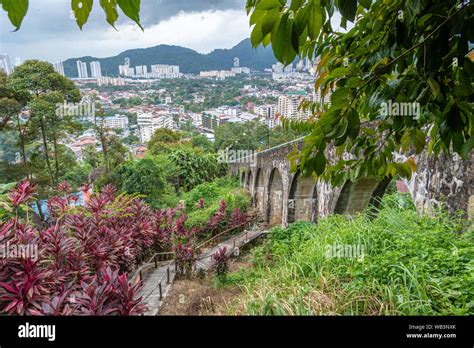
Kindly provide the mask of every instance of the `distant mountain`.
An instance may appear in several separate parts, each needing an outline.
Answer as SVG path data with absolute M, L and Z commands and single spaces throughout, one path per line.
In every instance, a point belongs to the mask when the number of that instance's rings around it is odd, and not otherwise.
M 124 58 L 129 57 L 132 67 L 140 65 L 147 65 L 150 72 L 150 65 L 159 64 L 179 65 L 181 73 L 199 73 L 199 71 L 229 69 L 234 66 L 234 58 L 239 58 L 240 66 L 262 71 L 266 68 L 271 68 L 271 65 L 277 62 L 270 47 L 259 47 L 256 49 L 252 48 L 250 39 L 245 39 L 231 49 L 217 49 L 208 54 L 202 54 L 190 49 L 178 46 L 162 45 L 141 49 L 134 49 L 123 52 L 116 56 L 105 58 L 84 57 L 68 59 L 64 63 L 65 74 L 69 77 L 78 77 L 76 61 L 80 60 L 87 63 L 90 76 L 90 67 L 89 63 L 92 61 L 100 61 L 103 76 L 118 76 L 118 66 L 124 64 Z

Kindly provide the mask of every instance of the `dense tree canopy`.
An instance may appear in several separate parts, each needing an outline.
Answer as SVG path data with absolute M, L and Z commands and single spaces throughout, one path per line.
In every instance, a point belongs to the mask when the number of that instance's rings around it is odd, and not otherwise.
M 313 0 L 248 0 L 247 7 L 253 27 L 251 38 L 254 46 L 271 44 L 277 59 L 285 64 L 291 63 L 297 55 L 318 61 L 315 88 L 327 93 L 332 89 L 331 108 L 322 112 L 314 112 L 314 117 L 308 122 L 285 120 L 285 126 L 309 131 L 303 151 L 293 157 L 293 169 L 298 163 L 306 175 L 314 173 L 336 183 L 363 176 L 401 174 L 409 177 L 416 164 L 412 160 L 395 164 L 394 153 L 400 151 L 420 153 L 428 141 L 427 150 L 434 153 L 454 151 L 464 158 L 468 157 L 474 144 L 473 129 L 473 106 L 472 79 L 474 72 L 474 63 L 467 57 L 469 40 L 474 41 L 474 8 L 471 1 L 418 1 L 348 0 L 341 1 Z M 329 162 L 324 152 L 329 144 L 335 144 L 339 153 L 345 150 L 356 155 L 353 159 Z M 355 22 L 353 28 L 342 34 L 332 28 L 330 20 L 337 9 L 342 15 L 341 26 L 346 27 L 347 21 Z M 400 107 L 420 107 L 410 114 L 400 114 Z M 384 113 L 383 106 L 397 106 Z M 313 107 L 308 103 L 301 107 Z
M 165 175 L 166 168 L 163 164 L 163 159 L 161 159 L 162 164 L 152 158 L 145 158 L 137 161 L 130 161 L 120 166 L 113 172 L 111 182 L 121 191 L 131 194 L 137 194 L 144 195 L 147 201 L 154 206 L 158 206 L 160 198 L 167 189 L 168 185 Z
M 62 76 L 56 72 L 51 64 L 34 60 L 30 60 L 17 67 L 13 73 L 0 83 L 0 89 L 6 97 L 0 99 L 0 105 L 11 112 L 4 115 L 3 137 L 15 136 L 16 142 L 15 147 L 18 151 L 15 161 L 13 170 L 20 168 L 16 179 L 28 178 L 41 185 L 46 190 L 54 188 L 62 179 L 66 168 L 72 168 L 75 164 L 75 159 L 65 147 L 61 145 L 61 140 L 76 129 L 77 123 L 73 116 L 65 112 L 58 112 L 58 105 L 71 102 L 77 102 L 81 99 L 79 91 L 72 81 Z M 23 107 L 23 113 L 19 112 Z
M 161 143 L 173 143 L 177 142 L 182 138 L 182 134 L 179 132 L 174 131 L 170 129 L 165 128 L 162 128 L 158 129 L 154 132 L 152 137 L 148 143 L 148 147 L 152 147 L 156 145 L 154 144 Z
M 11 89 L 7 87 L 7 75 L 2 71 L 0 71 L 0 131 L 2 131 L 10 120 L 21 110 L 21 106 L 14 93 Z

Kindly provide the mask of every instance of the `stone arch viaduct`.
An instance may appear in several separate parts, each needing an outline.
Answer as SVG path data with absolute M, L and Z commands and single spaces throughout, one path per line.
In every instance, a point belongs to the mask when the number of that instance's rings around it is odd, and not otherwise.
M 240 178 L 241 185 L 251 194 L 253 206 L 258 217 L 270 226 L 280 225 L 284 227 L 295 221 L 304 220 L 316 222 L 319 218 L 334 213 L 352 215 L 362 211 L 370 204 L 377 206 L 391 179 L 364 178 L 354 182 L 347 182 L 340 187 L 333 187 L 327 183 L 319 181 L 315 182 L 312 177 L 306 178 L 301 177 L 298 172 L 294 173 L 290 172 L 290 165 L 287 157 L 295 147 L 302 148 L 302 139 L 260 152 L 253 156 L 229 163 L 230 173 Z M 410 181 L 404 180 L 419 213 L 426 213 L 441 203 L 450 211 L 464 210 L 471 219 L 474 214 L 474 153 L 471 153 L 470 158 L 463 161 L 458 155 L 433 157 L 429 157 L 426 152 L 415 157 L 417 169 Z

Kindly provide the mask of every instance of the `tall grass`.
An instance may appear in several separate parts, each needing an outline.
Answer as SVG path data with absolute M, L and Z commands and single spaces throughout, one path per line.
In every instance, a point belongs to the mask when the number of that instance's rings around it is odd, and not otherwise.
M 474 232 L 464 221 L 440 212 L 433 217 L 419 216 L 406 199 L 398 193 L 385 197 L 379 214 L 372 220 L 367 213 L 353 217 L 334 215 L 320 220 L 317 225 L 298 221 L 285 229 L 274 228 L 265 243 L 253 251 L 254 267 L 229 276 L 230 280 L 234 279 L 244 290 L 244 295 L 238 299 L 247 314 L 280 315 L 459 315 L 474 314 Z M 328 252 L 328 246 L 342 246 L 358 246 L 364 253 L 364 257 L 353 258 Z

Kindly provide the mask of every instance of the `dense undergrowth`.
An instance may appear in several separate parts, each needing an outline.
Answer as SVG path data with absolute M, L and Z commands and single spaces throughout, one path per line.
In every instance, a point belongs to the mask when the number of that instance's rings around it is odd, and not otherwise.
M 226 201 L 226 209 L 227 213 L 231 213 L 237 209 L 242 212 L 246 211 L 250 203 L 250 197 L 240 186 L 238 179 L 219 178 L 212 182 L 200 184 L 190 191 L 183 194 L 182 199 L 184 202 L 188 217 L 187 224 L 190 227 L 200 227 L 205 226 L 212 217 L 221 207 L 222 201 Z
M 235 306 L 231 306 L 229 312 L 235 312 L 237 307 L 248 314 L 283 315 L 465 315 L 474 313 L 474 256 L 473 231 L 464 220 L 454 218 L 441 212 L 431 217 L 418 215 L 408 199 L 399 193 L 384 197 L 382 207 L 374 220 L 365 213 L 354 217 L 335 215 L 322 219 L 316 224 L 297 222 L 285 229 L 274 228 L 263 245 L 255 249 L 252 254 L 254 266 L 229 275 L 226 282 L 240 285 L 245 290 Z

